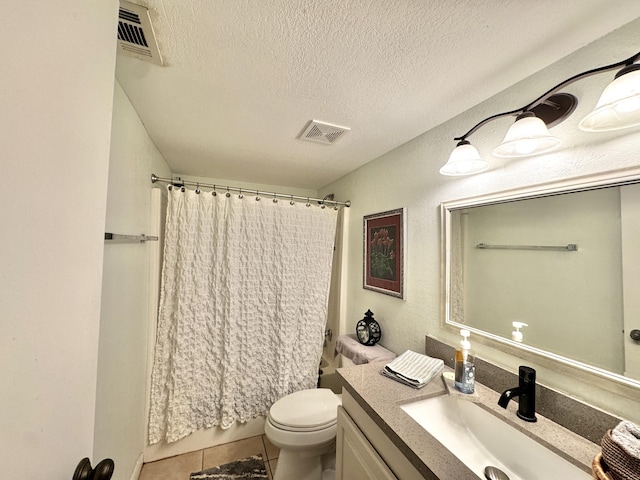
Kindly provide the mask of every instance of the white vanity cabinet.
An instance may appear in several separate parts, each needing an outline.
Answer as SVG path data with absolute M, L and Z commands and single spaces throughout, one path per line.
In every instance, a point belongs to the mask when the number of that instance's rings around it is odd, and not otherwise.
M 338 410 L 336 447 L 336 480 L 423 480 L 424 478 L 365 411 L 347 391 L 343 389 L 342 407 Z
M 393 474 L 357 426 L 341 406 L 339 406 L 336 445 L 336 480 L 374 479 L 379 480 L 398 480 Z

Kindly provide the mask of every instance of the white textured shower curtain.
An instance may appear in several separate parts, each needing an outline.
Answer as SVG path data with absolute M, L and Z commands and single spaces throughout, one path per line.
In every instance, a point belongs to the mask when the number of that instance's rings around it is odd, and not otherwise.
M 217 426 L 228 428 L 236 421 L 243 422 L 264 414 L 276 400 L 294 391 L 315 386 L 324 337 L 337 213 L 334 209 L 282 201 L 275 203 L 270 198 L 227 196 L 172 188 L 169 193 L 158 327 L 152 380 L 149 438 L 151 444 L 161 441 L 173 442 L 197 430 Z

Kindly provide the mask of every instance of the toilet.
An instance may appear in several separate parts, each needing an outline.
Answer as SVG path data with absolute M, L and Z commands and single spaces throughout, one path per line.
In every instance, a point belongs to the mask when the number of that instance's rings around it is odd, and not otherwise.
M 295 392 L 284 397 L 274 403 L 270 409 L 265 425 L 265 434 L 271 443 L 280 448 L 277 466 L 273 480 L 321 480 L 323 476 L 323 458 L 330 454 L 335 455 L 335 442 L 337 427 L 337 408 L 341 403 L 341 396 L 335 394 L 329 389 L 319 388 Z

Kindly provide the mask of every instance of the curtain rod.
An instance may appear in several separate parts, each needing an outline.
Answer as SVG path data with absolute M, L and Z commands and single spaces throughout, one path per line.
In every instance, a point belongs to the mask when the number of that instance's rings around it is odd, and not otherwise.
M 197 191 L 200 187 L 211 188 L 215 191 L 218 189 L 223 190 L 225 193 L 230 192 L 246 193 L 251 195 L 255 194 L 258 198 L 261 195 L 275 200 L 279 198 L 302 201 L 315 201 L 322 205 L 327 205 L 336 207 L 340 206 L 351 207 L 350 199 L 344 202 L 333 200 L 333 194 L 329 194 L 322 198 L 317 198 L 272 192 L 261 191 L 253 189 L 228 186 L 226 185 L 210 184 L 159 177 L 152 173 L 151 178 L 151 183 L 164 182 L 179 187 L 183 187 L 186 185 L 195 186 Z

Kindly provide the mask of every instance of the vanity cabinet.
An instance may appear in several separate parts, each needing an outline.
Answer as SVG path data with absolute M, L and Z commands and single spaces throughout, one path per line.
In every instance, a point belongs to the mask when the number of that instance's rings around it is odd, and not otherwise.
M 341 406 L 339 406 L 336 443 L 336 480 L 370 479 L 381 480 L 398 480 L 393 474 L 357 426 Z
M 342 406 L 338 409 L 336 448 L 336 480 L 421 480 L 436 477 L 422 476 L 406 457 L 348 392 L 343 388 Z

